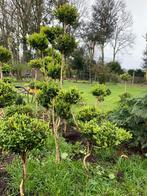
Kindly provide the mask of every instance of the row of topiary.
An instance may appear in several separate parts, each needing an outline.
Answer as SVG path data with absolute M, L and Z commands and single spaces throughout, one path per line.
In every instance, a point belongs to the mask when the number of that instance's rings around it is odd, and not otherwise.
M 91 155 L 92 151 L 95 147 L 100 148 L 105 148 L 119 145 L 122 142 L 127 140 L 131 138 L 131 134 L 127 132 L 122 128 L 119 128 L 114 124 L 107 120 L 106 115 L 97 111 L 97 109 L 93 107 L 91 108 L 85 108 L 79 112 L 75 118 L 72 112 L 72 106 L 78 104 L 81 100 L 81 96 L 78 90 L 74 88 L 67 90 L 60 88 L 58 84 L 53 81 L 42 83 L 42 88 L 37 96 L 37 100 L 38 104 L 43 106 L 47 111 L 49 117 L 47 120 L 43 120 L 36 118 L 36 113 L 34 113 L 33 109 L 26 105 L 14 105 L 17 95 L 12 85 L 0 82 L 0 103 L 1 107 L 10 106 L 6 111 L 0 123 L 0 146 L 4 151 L 8 151 L 11 153 L 15 153 L 20 155 L 23 165 L 23 179 L 20 185 L 20 194 L 23 195 L 25 191 L 24 188 L 27 175 L 26 167 L 27 159 L 28 152 L 35 148 L 43 145 L 48 135 L 52 134 L 55 142 L 56 160 L 57 164 L 61 161 L 60 140 L 62 136 L 62 132 L 61 121 L 64 125 L 64 132 L 69 131 L 65 129 L 69 119 L 74 119 L 74 124 L 85 139 L 84 146 L 85 144 L 86 154 L 83 159 L 83 163 L 86 169 L 88 170 L 86 163 L 87 158 Z M 101 95 L 106 96 L 108 90 L 102 86 L 98 86 L 100 87 L 94 90 L 94 95 L 98 96 Z

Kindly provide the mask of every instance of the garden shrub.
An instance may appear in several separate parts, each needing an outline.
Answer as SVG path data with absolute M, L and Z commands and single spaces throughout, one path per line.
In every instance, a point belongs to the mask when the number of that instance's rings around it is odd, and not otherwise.
M 12 65 L 6 64 L 4 64 L 2 68 L 2 71 L 5 76 L 9 76 L 10 72 L 11 74 L 12 69 Z
M 53 79 L 60 79 L 61 67 L 60 65 L 56 64 L 54 65 L 52 64 L 51 63 L 48 67 L 47 73 L 49 77 L 51 77 Z
M 31 105 L 14 105 L 7 107 L 5 110 L 5 117 L 7 117 L 7 118 L 12 116 L 17 113 L 18 114 L 22 115 L 23 114 L 24 114 L 31 117 L 35 117 L 35 112 L 32 107 Z
M 124 129 L 120 128 L 119 128 L 114 124 L 108 121 L 103 121 L 102 123 L 98 124 L 96 120 L 97 119 L 95 119 L 85 123 L 80 123 L 81 129 L 82 134 L 91 142 L 95 145 L 101 148 L 103 148 L 115 146 L 119 145 L 122 142 L 127 140 L 131 138 L 131 134 L 130 133 L 125 131 Z
M 101 84 L 94 86 L 94 87 L 92 91 L 92 94 L 96 97 L 98 102 L 103 102 L 104 101 L 104 97 L 109 96 L 111 93 L 110 89 L 107 88 L 106 85 L 102 84 Z
M 41 104 L 43 107 L 48 108 L 52 101 L 59 93 L 59 88 L 58 84 L 52 81 L 51 81 L 45 85 L 43 85 L 43 87 L 40 93 L 38 94 L 37 99 L 40 105 Z
M 40 81 L 32 81 L 32 83 L 31 81 L 29 85 L 30 89 L 36 89 L 34 88 L 41 90 L 45 84 L 44 82 Z
M 145 96 L 141 98 L 128 99 L 124 101 L 122 105 L 121 102 L 117 109 L 109 114 L 109 116 L 110 120 L 123 128 L 127 129 L 125 130 L 130 130 L 133 134 L 132 145 L 138 147 L 139 147 L 140 150 L 147 147 L 147 142 L 146 144 L 147 138 L 147 130 L 146 125 L 147 117 L 146 112 L 147 108 L 146 104 L 147 100 L 147 96 Z
M 3 108 L 7 106 L 11 105 L 15 102 L 17 94 L 16 91 L 15 91 L 13 86 L 7 83 L 5 83 L 1 81 L 0 82 L 0 108 Z
M 13 77 L 3 77 L 3 82 L 8 83 L 12 83 L 16 82 L 16 79 Z
M 11 153 L 15 153 L 19 155 L 22 161 L 23 171 L 23 178 L 20 185 L 20 195 L 23 196 L 25 193 L 25 183 L 27 179 L 27 167 L 26 169 L 27 158 L 28 152 L 40 146 L 44 145 L 44 142 L 47 137 L 47 133 L 48 127 L 46 123 L 37 119 L 31 118 L 25 114 L 20 115 L 16 113 L 12 116 L 3 120 L 1 120 L 0 125 L 0 139 L 1 137 L 0 144 L 0 148 L 1 146 L 4 151 L 7 151 Z
M 95 119 L 99 122 L 100 122 L 105 119 L 106 119 L 106 114 L 103 113 L 99 111 L 96 107 L 92 106 L 87 106 L 83 107 L 78 113 L 77 116 L 77 120 L 84 122 L 87 122 L 92 120 Z

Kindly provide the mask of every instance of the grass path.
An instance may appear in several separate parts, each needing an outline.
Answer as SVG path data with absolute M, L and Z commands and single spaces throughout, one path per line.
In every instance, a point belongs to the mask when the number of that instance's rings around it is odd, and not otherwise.
M 117 102 L 119 101 L 119 94 L 120 96 L 123 92 L 124 94 L 124 85 L 122 84 L 107 84 L 111 91 L 111 95 L 105 98 L 105 100 L 100 107 L 103 108 L 104 108 L 105 111 L 109 111 L 113 109 L 117 106 Z M 73 81 L 65 81 L 64 83 L 64 87 L 67 88 L 72 87 L 76 87 L 83 93 L 84 101 L 89 105 L 97 105 L 96 99 L 91 93 L 92 88 L 95 84 L 84 83 L 80 82 L 77 83 Z M 137 97 L 142 96 L 146 94 L 147 94 L 147 86 L 136 85 L 132 86 L 133 85 L 128 85 L 127 90 L 132 96 L 133 97 Z

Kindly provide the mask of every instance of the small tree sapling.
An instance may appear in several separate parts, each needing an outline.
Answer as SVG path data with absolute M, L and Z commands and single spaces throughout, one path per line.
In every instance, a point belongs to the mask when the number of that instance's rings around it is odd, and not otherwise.
M 76 46 L 76 43 L 74 37 L 70 36 L 68 29 L 70 29 L 70 27 L 75 27 L 77 24 L 78 17 L 78 13 L 76 7 L 67 3 L 63 3 L 62 5 L 55 10 L 55 16 L 59 21 L 61 23 L 63 27 L 63 31 L 62 35 L 59 36 L 56 41 L 57 43 L 57 49 L 61 52 L 62 56 L 61 72 L 60 79 L 60 84 L 62 88 L 63 79 L 63 75 L 65 60 L 65 56 L 69 55 L 73 51 Z
M 94 119 L 96 119 L 98 123 L 99 122 L 100 122 L 105 119 L 106 119 L 106 114 L 99 111 L 96 107 L 92 106 L 84 106 L 83 108 L 79 110 L 77 115 L 76 118 L 78 121 L 83 122 L 83 123 L 88 122 Z
M 64 129 L 66 132 L 66 120 L 70 118 L 72 115 L 71 109 L 72 105 L 77 104 L 81 99 L 81 97 L 79 92 L 77 89 L 73 88 L 70 89 L 65 91 L 65 90 L 59 88 L 58 84 L 54 82 L 50 82 L 44 86 L 41 92 L 39 93 L 38 98 L 39 103 L 46 108 L 47 108 L 51 115 L 52 123 L 52 129 L 55 141 L 56 151 L 56 161 L 59 162 L 60 162 L 61 158 L 60 153 L 60 141 L 59 134 L 58 130 L 60 125 L 61 119 L 63 120 L 64 124 Z
M 0 122 L 0 138 L 1 138 L 0 142 L 0 146 L 1 146 L 3 150 L 9 151 L 10 153 L 14 153 L 19 154 L 22 161 L 23 169 L 23 178 L 20 185 L 20 196 L 24 196 L 25 194 L 25 183 L 27 179 L 27 170 L 26 166 L 27 162 L 27 154 L 33 149 L 43 145 L 47 135 L 48 126 L 43 122 L 38 120 L 38 119 L 31 118 L 28 116 L 23 114 L 21 115 L 16 113 L 16 114 Z
M 42 59 L 32 59 L 34 60 L 30 60 L 29 65 L 29 66 L 35 70 L 35 78 L 34 78 L 36 82 L 38 76 L 38 72 L 42 66 L 43 64 L 43 63 Z
M 100 85 L 97 85 L 93 88 L 92 93 L 97 99 L 98 104 L 99 102 L 103 102 L 104 101 L 104 97 L 109 96 L 111 93 L 110 89 L 107 88 L 106 85 L 102 84 L 98 84 Z
M 34 33 L 31 35 L 29 35 L 28 40 L 29 43 L 32 48 L 36 50 L 38 58 L 39 57 L 43 57 L 43 52 L 46 51 L 44 50 L 48 48 L 48 41 L 46 37 L 43 33 Z
M 72 111 L 72 106 L 78 104 L 82 99 L 81 95 L 78 89 L 74 88 L 69 88 L 71 89 L 65 90 L 62 89 L 59 94 L 57 98 L 56 103 L 55 109 L 58 116 L 63 120 L 64 128 L 64 133 L 67 132 L 67 120 L 69 120 L 72 116 L 73 120 L 74 118 Z
M 0 79 L 3 79 L 3 72 L 2 71 L 3 63 L 7 63 L 11 58 L 11 54 L 9 50 L 1 46 L 0 47 Z
M 86 150 L 87 148 L 87 153 L 84 158 L 83 161 L 84 166 L 87 171 L 88 169 L 86 163 L 87 158 L 91 155 L 92 148 L 95 146 L 99 148 L 104 148 L 116 146 L 129 139 L 131 139 L 131 133 L 124 130 L 125 129 L 119 128 L 114 124 L 108 121 L 102 121 L 99 125 L 96 119 L 94 119 L 84 123 L 82 122 L 79 123 L 81 133 L 84 135 L 87 141 Z
M 49 81 L 51 82 L 45 85 L 44 85 L 41 91 L 38 95 L 37 99 L 39 103 L 40 104 L 48 110 L 48 112 L 50 111 L 52 123 L 52 130 L 54 137 L 55 141 L 56 153 L 56 161 L 59 162 L 60 162 L 61 157 L 60 156 L 60 144 L 59 139 L 58 128 L 60 124 L 60 118 L 56 118 L 55 113 L 55 101 L 59 93 L 59 89 L 60 91 L 58 84 L 52 81 Z
M 130 74 L 126 73 L 125 73 L 120 76 L 123 81 L 124 81 L 125 85 L 125 94 L 127 91 L 127 82 L 131 80 L 131 78 L 132 78 Z
M 12 105 L 15 101 L 16 100 L 17 94 L 15 90 L 11 84 L 0 81 L 0 108 L 4 108 L 4 107 Z

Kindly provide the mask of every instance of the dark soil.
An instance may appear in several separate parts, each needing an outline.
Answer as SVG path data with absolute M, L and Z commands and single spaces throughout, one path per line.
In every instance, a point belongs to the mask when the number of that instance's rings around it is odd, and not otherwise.
M 5 196 L 8 194 L 6 193 L 8 186 L 9 178 L 8 174 L 5 170 L 5 168 L 6 164 L 10 164 L 12 162 L 14 155 L 2 155 L 0 151 L 0 196 Z

